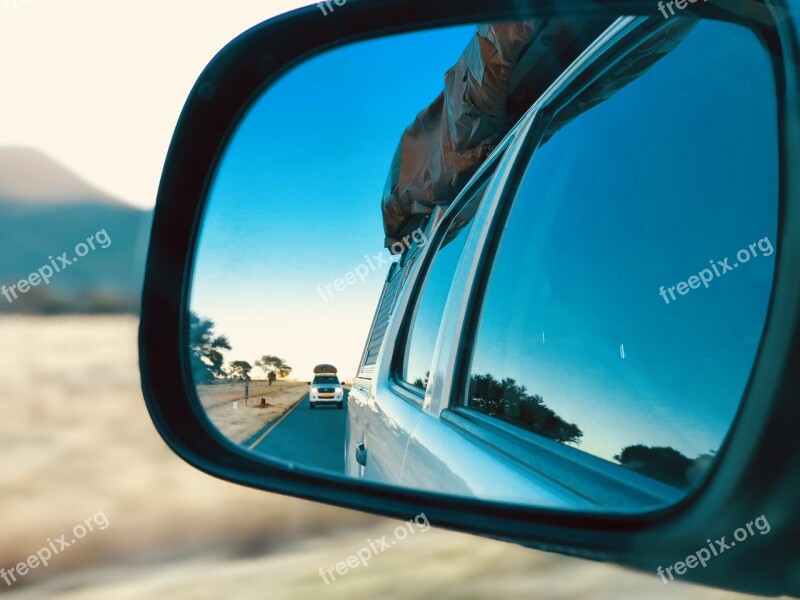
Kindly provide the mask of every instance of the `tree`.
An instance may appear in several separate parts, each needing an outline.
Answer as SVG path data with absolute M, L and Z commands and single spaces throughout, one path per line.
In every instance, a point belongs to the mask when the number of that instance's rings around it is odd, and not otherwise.
M 218 335 L 214 332 L 216 325 L 212 320 L 200 317 L 194 313 L 190 313 L 190 329 L 189 334 L 190 356 L 190 365 L 193 377 L 196 384 L 212 383 L 217 378 L 226 376 L 223 369 L 224 359 L 222 350 L 231 350 L 231 346 L 226 336 Z
M 537 394 L 530 395 L 524 386 L 518 384 L 514 379 L 508 378 L 498 381 L 490 374 L 472 376 L 470 382 L 469 407 L 553 440 L 563 443 L 579 444 L 583 434 L 578 426 L 564 420 L 545 404 L 542 397 Z
M 272 373 L 276 374 L 282 378 L 286 378 L 291 373 L 292 369 L 282 358 L 270 355 L 265 355 L 253 363 L 267 374 Z
M 625 447 L 621 452 L 614 457 L 621 465 L 647 476 L 679 488 L 686 488 L 691 482 L 689 475 L 689 470 L 696 462 L 671 447 L 652 447 L 638 444 Z M 703 462 L 709 462 L 707 459 L 708 455 L 703 455 L 696 460 L 703 459 Z
M 251 364 L 245 361 L 232 361 L 229 366 L 229 375 L 230 379 L 249 381 L 251 380 L 250 373 L 253 368 Z
M 422 378 L 418 378 L 414 381 L 412 385 L 426 391 L 429 381 L 430 371 L 426 371 L 424 379 Z

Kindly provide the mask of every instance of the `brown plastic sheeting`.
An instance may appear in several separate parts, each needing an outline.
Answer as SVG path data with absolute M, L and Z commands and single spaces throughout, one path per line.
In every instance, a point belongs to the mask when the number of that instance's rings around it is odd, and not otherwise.
M 393 162 L 382 205 L 386 238 L 398 238 L 411 215 L 427 212 L 435 205 L 448 204 L 452 201 L 507 131 L 506 101 L 508 93 L 508 83 L 522 53 L 533 37 L 535 26 L 533 21 L 518 22 L 479 26 L 477 32 L 455 66 L 446 73 L 444 90 L 429 107 L 422 111 L 403 135 Z
M 449 205 L 530 104 L 579 53 L 607 24 L 573 22 L 552 20 L 548 22 L 525 21 L 480 26 L 456 65 L 446 73 L 444 90 L 431 105 L 421 112 L 402 136 L 383 195 L 382 208 L 387 247 L 402 235 L 404 229 L 415 216 L 427 214 L 437 205 Z M 557 113 L 544 135 L 544 141 L 577 116 L 609 98 L 678 46 L 694 26 L 693 22 L 678 20 L 626 56 L 600 80 L 586 89 L 566 107 Z M 527 80 L 527 92 L 532 94 L 517 110 L 508 108 L 520 99 L 510 97 L 512 77 L 515 81 Z

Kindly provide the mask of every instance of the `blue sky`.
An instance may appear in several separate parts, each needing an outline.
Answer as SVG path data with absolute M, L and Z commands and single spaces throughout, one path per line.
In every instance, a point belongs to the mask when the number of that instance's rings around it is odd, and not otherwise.
M 463 52 L 475 27 L 461 27 L 404 35 L 356 44 L 313 58 L 285 76 L 258 101 L 241 124 L 225 154 L 213 186 L 199 250 L 192 300 L 193 310 L 217 321 L 219 331 L 228 335 L 235 349 L 226 358 L 252 361 L 263 354 L 278 354 L 297 370 L 292 375 L 305 380 L 314 364 L 326 362 L 338 365 L 345 378 L 354 376 L 388 266 L 326 301 L 317 292 L 317 285 L 328 285 L 384 249 L 380 201 L 393 156 L 403 131 L 443 89 L 444 75 Z
M 700 24 L 674 51 L 639 78 L 562 129 L 536 153 L 520 189 L 507 229 L 489 285 L 472 373 L 515 378 L 566 420 L 576 424 L 585 432 L 580 448 L 609 459 L 627 445 L 673 446 L 691 458 L 718 449 L 738 409 L 763 329 L 775 261 L 778 201 L 777 110 L 770 61 L 754 35 L 742 27 L 708 22 Z M 728 256 L 733 268 L 738 251 L 768 236 L 758 256 L 667 305 L 658 288 L 673 286 Z

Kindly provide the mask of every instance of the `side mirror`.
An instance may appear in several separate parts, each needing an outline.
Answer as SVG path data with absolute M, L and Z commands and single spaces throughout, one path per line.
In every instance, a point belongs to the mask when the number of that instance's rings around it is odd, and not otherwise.
M 350 0 L 331 12 L 312 6 L 262 24 L 233 41 L 209 64 L 186 102 L 167 158 L 156 209 L 143 299 L 140 344 L 143 389 L 153 422 L 174 452 L 206 472 L 238 484 L 409 520 L 423 513 L 430 524 L 650 571 L 665 583 L 681 579 L 766 595 L 800 594 L 793 566 L 800 557 L 797 547 L 800 456 L 795 430 L 800 384 L 800 177 L 800 72 L 797 68 L 797 5 L 755 0 L 728 8 L 713 2 L 655 4 L 650 0 L 541 2 L 392 0 Z M 213 414 L 215 398 L 259 398 L 242 404 L 223 429 Z M 252 374 L 247 391 L 230 373 Z M 314 372 L 316 384 L 287 379 Z

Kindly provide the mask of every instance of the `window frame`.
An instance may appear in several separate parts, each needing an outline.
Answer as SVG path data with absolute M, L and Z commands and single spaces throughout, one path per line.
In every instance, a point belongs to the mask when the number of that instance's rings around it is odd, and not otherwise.
M 551 123 L 558 113 L 588 87 L 599 80 L 640 46 L 667 28 L 671 22 L 653 18 L 633 17 L 597 39 L 576 62 L 574 70 L 555 82 L 531 108 L 528 115 L 532 125 L 519 141 L 522 147 L 515 159 L 508 185 L 504 186 L 488 228 L 488 233 L 472 276 L 473 284 L 467 299 L 448 389 L 448 396 L 439 413 L 440 420 L 493 452 L 527 447 L 526 456 L 540 458 L 554 467 L 554 473 L 572 472 L 574 483 L 581 473 L 593 475 L 584 479 L 581 489 L 593 490 L 595 500 L 602 501 L 607 489 L 592 482 L 596 476 L 611 480 L 623 490 L 631 490 L 640 480 L 637 473 L 594 456 L 578 448 L 556 442 L 461 405 L 467 391 L 476 335 L 488 283 L 508 218 L 523 179 Z M 669 495 L 662 496 L 670 506 L 686 501 L 708 481 L 720 461 L 716 459 L 705 476 L 682 491 L 682 496 L 668 501 Z M 746 402 L 747 392 L 745 388 L 734 419 L 719 449 L 718 457 L 723 454 L 736 427 Z M 780 58 L 771 52 L 770 58 L 775 85 L 778 95 L 783 84 Z M 765 32 L 748 23 L 744 25 L 759 38 L 766 52 L 770 54 L 771 41 Z M 648 489 L 657 494 L 663 484 L 654 480 L 654 485 Z M 517 460 L 522 467 L 531 468 L 531 460 Z M 533 469 L 537 476 L 548 475 L 538 469 Z M 781 126 L 779 113 L 777 128 L 780 137 Z M 782 164 L 779 169 L 779 181 L 783 176 Z M 607 463 L 608 469 L 599 464 L 598 460 Z M 657 504 L 645 508 L 658 509 Z
M 446 210 L 437 223 L 421 256 L 417 257 L 418 269 L 415 277 L 406 282 L 408 286 L 408 301 L 391 352 L 389 367 L 389 382 L 392 392 L 422 408 L 427 391 L 414 386 L 403 378 L 404 369 L 408 359 L 409 343 L 414 324 L 430 271 L 444 237 L 454 219 L 484 185 L 488 186 L 479 202 L 478 210 L 486 200 L 494 178 L 514 140 L 513 134 L 502 141 Z M 431 362 L 431 378 L 434 374 L 435 355 Z M 441 321 L 436 336 L 437 340 L 441 333 Z

